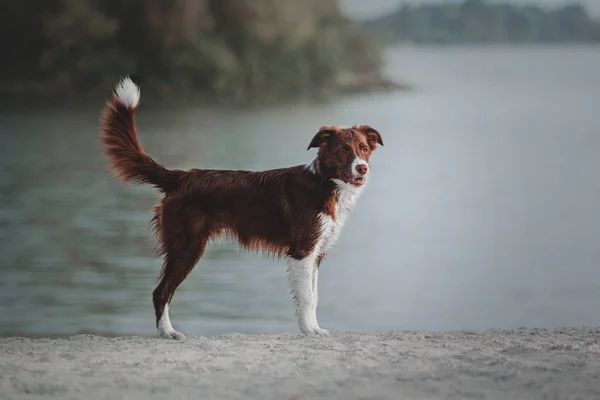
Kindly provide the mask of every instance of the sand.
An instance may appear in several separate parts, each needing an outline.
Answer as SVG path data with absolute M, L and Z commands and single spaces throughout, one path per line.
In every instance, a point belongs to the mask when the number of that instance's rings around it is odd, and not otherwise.
M 84 335 L 63 339 L 0 338 L 0 399 L 178 399 L 514 399 L 600 399 L 600 328 L 567 328 L 551 330 L 525 329 L 506 331 L 425 333 L 421 332 L 393 332 L 376 334 L 336 333 L 327 338 L 304 337 L 298 334 L 276 335 L 249 335 L 233 334 L 214 337 L 191 337 L 181 342 L 155 338 L 128 337 L 112 338 Z

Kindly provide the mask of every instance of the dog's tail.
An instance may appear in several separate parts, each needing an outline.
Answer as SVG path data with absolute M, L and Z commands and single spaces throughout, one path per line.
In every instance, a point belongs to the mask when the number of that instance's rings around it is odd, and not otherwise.
M 175 190 L 179 187 L 181 178 L 184 172 L 177 170 L 169 170 L 145 154 L 138 141 L 134 119 L 134 114 L 138 106 L 140 95 L 140 91 L 138 87 L 129 77 L 125 77 L 117 83 L 111 100 L 107 101 L 101 118 L 100 128 L 101 132 L 101 141 L 104 146 L 104 153 L 108 156 L 110 167 L 117 178 L 124 182 L 148 183 L 154 186 L 164 193 L 168 193 Z

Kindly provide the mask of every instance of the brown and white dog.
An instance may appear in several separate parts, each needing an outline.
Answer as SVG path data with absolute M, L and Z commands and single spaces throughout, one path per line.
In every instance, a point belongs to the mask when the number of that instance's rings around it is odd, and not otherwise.
M 111 100 L 107 102 L 101 120 L 101 139 L 112 170 L 120 180 L 151 184 L 163 193 L 164 197 L 154 210 L 153 227 L 158 239 L 159 253 L 164 259 L 159 284 L 152 294 L 158 331 L 163 338 L 183 339 L 184 335 L 173 328 L 169 318 L 168 307 L 174 293 L 201 257 L 210 239 L 222 235 L 234 236 L 243 248 L 285 258 L 288 280 L 296 306 L 296 315 L 301 332 L 311 335 L 329 335 L 328 331 L 320 327 L 316 315 L 318 299 L 317 286 L 319 267 L 327 250 L 337 238 L 366 181 L 369 171 L 369 157 L 378 144 L 383 145 L 380 134 L 374 129 L 364 125 L 343 129 L 334 126 L 322 127 L 310 142 L 308 149 L 319 148 L 316 158 L 310 164 L 263 171 L 210 170 L 206 169 L 169 170 L 145 154 L 138 142 L 134 120 L 134 113 L 139 103 L 140 93 L 138 86 L 126 76 L 117 84 Z

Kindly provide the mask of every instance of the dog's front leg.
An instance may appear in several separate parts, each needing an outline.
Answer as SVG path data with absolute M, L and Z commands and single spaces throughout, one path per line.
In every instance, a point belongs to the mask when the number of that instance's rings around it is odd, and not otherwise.
M 290 257 L 286 260 L 288 281 L 296 304 L 296 315 L 300 329 L 304 333 L 308 335 L 315 335 L 324 336 L 329 335 L 329 332 L 319 326 L 316 315 L 317 301 L 317 289 L 318 269 L 316 257 L 310 255 L 300 259 Z

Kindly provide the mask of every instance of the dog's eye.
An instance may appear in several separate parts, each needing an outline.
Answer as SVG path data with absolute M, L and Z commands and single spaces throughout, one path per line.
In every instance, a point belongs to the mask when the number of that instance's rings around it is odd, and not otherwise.
M 368 152 L 369 149 L 367 147 L 363 147 L 362 150 L 364 153 Z
M 340 148 L 339 153 L 341 154 L 345 154 L 349 151 L 345 148 Z

